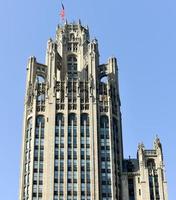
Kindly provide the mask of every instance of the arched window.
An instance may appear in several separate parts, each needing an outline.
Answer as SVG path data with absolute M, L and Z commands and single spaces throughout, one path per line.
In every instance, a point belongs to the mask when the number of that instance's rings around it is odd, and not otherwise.
M 70 36 L 70 40 L 74 40 L 75 39 L 74 34 L 75 33 L 71 33 Z
M 27 123 L 28 125 L 26 126 L 31 127 L 32 125 L 32 118 L 29 118 Z
M 102 95 L 107 95 L 107 91 L 108 77 L 106 76 L 102 76 L 100 80 L 99 90 L 99 94 Z
M 83 125 L 89 126 L 89 119 L 88 114 L 84 113 L 82 114 L 81 115 L 81 126 L 85 126 Z
M 45 100 L 45 94 L 41 94 L 37 96 L 37 101 L 41 102 Z
M 153 170 L 151 169 L 155 169 L 155 163 L 154 159 L 148 159 L 147 161 L 147 165 L 148 169 Z
M 104 115 L 100 117 L 100 128 L 109 128 L 109 120 L 107 116 Z
M 43 76 L 39 75 L 37 75 L 36 79 L 38 84 L 39 83 L 44 83 L 45 82 L 45 78 Z
M 37 115 L 36 122 L 36 127 L 40 127 L 40 125 L 43 129 L 44 127 L 44 125 L 45 121 L 44 116 L 40 115 L 38 117 Z
M 76 75 L 77 75 L 77 60 L 76 56 L 72 55 L 70 56 L 68 56 L 67 61 L 67 66 L 68 74 L 73 75 L 71 76 Z
M 76 124 L 77 122 L 76 115 L 73 113 L 72 113 L 68 115 L 68 125 L 71 126 L 73 125 L 74 126 L 78 125 Z
M 102 76 L 100 80 L 101 83 L 107 84 L 108 82 L 108 78 L 105 74 L 105 76 Z
M 58 113 L 56 116 L 56 126 L 64 126 L 64 117 L 62 113 Z

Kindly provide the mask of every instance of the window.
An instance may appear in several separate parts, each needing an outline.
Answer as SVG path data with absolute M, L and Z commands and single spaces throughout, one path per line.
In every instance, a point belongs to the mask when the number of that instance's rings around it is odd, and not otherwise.
M 69 114 L 68 119 L 68 126 L 76 126 L 77 125 L 76 122 L 77 124 L 76 115 L 74 113 L 70 113 L 72 114 Z
M 101 115 L 100 122 L 100 128 L 108 128 L 109 126 L 109 120 L 107 116 L 103 115 L 102 117 Z
M 56 115 L 56 127 L 57 129 L 59 125 L 59 127 L 62 126 L 63 128 L 64 124 L 64 119 L 63 114 L 59 113 Z
M 36 127 L 40 127 L 41 125 L 41 128 L 44 128 L 44 121 L 45 121 L 43 116 L 42 115 L 38 115 L 40 116 L 37 116 L 36 121 Z
M 135 200 L 134 191 L 134 182 L 133 178 L 129 178 L 128 181 L 129 195 L 129 199 L 131 200 Z
M 45 81 L 44 77 L 40 75 L 37 75 L 36 79 L 37 81 L 37 83 L 44 83 Z
M 85 113 L 81 115 L 81 126 L 89 126 L 89 121 L 88 114 Z
M 141 195 L 141 189 L 139 189 L 139 195 Z
M 43 94 L 41 94 L 37 96 L 37 101 L 40 102 L 44 101 L 45 99 L 45 95 Z
M 99 91 L 100 93 L 98 94 L 103 95 L 107 95 L 107 88 L 108 80 L 107 76 L 103 76 L 103 78 L 102 76 L 100 80 Z
M 77 76 L 77 60 L 76 56 L 72 55 L 68 57 L 67 60 L 67 66 L 68 74 L 72 76 L 73 79 L 76 74 Z
M 44 129 L 45 123 L 44 116 L 40 115 L 36 117 L 36 121 L 35 136 L 35 141 L 34 158 L 34 164 L 33 169 L 34 173 L 33 178 L 35 185 L 38 182 L 39 185 L 38 188 L 34 187 L 33 195 L 39 196 L 37 197 L 42 197 L 43 173 L 43 169 L 44 145 Z M 41 198 L 37 198 L 39 199 Z
M 100 139 L 101 149 L 101 169 L 102 187 L 102 197 L 111 197 L 111 188 L 110 184 L 111 178 L 111 172 L 110 155 L 110 148 L 109 131 L 109 120 L 107 116 L 105 115 L 104 115 L 100 117 L 100 133 L 101 141 Z
M 159 191 L 158 176 L 156 168 L 155 161 L 154 159 L 148 159 L 147 164 L 149 176 L 149 182 L 150 194 L 150 198 L 153 199 L 154 199 L 154 193 L 155 193 L 157 198 L 155 199 L 159 200 L 160 198 Z
M 101 76 L 100 82 L 103 83 L 107 84 L 108 82 L 108 77 L 107 76 L 103 76 L 102 78 Z

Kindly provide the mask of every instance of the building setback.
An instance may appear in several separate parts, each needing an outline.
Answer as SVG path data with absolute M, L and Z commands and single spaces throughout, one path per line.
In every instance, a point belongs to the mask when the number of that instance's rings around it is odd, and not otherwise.
M 106 64 L 99 64 L 99 58 L 98 43 L 96 39 L 90 40 L 88 28 L 82 26 L 80 22 L 76 23 L 66 23 L 62 26 L 58 26 L 56 34 L 55 40 L 49 39 L 47 46 L 45 64 L 38 63 L 35 57 L 29 58 L 27 69 L 26 92 L 25 100 L 22 154 L 20 186 L 19 200 L 168 200 L 161 143 L 157 137 L 154 143 L 154 149 L 150 150 L 146 150 L 143 144 L 139 145 L 137 153 L 137 159 L 124 159 L 123 154 L 123 147 L 121 117 L 118 78 L 118 68 L 116 58 L 109 58 Z

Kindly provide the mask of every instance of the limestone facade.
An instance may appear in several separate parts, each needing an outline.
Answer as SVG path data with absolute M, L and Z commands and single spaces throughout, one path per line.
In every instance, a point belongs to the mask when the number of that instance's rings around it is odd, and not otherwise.
M 36 57 L 30 57 L 27 66 L 26 92 L 25 99 L 22 151 L 20 187 L 19 200 L 130 200 L 134 199 L 145 200 L 167 200 L 166 182 L 164 174 L 164 168 L 160 141 L 156 140 L 154 150 L 145 150 L 141 144 L 138 149 L 138 159 L 124 160 L 123 155 L 122 132 L 119 90 L 118 79 L 118 69 L 116 57 L 109 58 L 106 64 L 100 64 L 99 60 L 98 41 L 95 39 L 91 40 L 89 36 L 89 31 L 88 27 L 83 27 L 80 22 L 76 23 L 65 23 L 65 25 L 57 27 L 55 40 L 49 39 L 47 43 L 46 56 L 45 64 L 38 63 Z M 154 188 L 151 196 L 150 185 Z M 133 193 L 134 198 L 129 194 Z

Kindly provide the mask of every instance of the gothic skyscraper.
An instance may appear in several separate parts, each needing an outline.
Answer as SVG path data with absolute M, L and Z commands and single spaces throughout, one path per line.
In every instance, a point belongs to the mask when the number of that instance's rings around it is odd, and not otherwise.
M 131 200 L 135 199 L 144 200 L 167 200 L 163 161 L 161 144 L 158 138 L 155 140 L 154 150 L 145 150 L 143 144 L 140 144 L 138 150 L 138 158 L 124 160 L 123 155 L 122 132 L 118 78 L 118 68 L 116 58 L 109 58 L 106 64 L 99 64 L 99 56 L 98 43 L 96 39 L 90 40 L 88 27 L 83 27 L 80 22 L 66 24 L 57 28 L 55 40 L 49 39 L 47 46 L 45 64 L 38 63 L 35 57 L 31 57 L 28 62 L 27 71 L 26 91 L 24 119 L 20 189 L 19 200 Z

